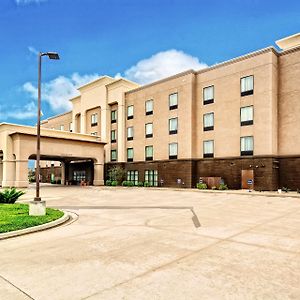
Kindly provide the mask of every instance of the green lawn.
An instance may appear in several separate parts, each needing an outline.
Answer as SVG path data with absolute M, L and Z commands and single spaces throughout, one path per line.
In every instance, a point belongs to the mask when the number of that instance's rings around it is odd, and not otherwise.
M 55 209 L 47 208 L 45 216 L 28 216 L 29 206 L 26 204 L 15 204 L 0 204 L 0 233 L 3 233 L 22 229 L 39 225 L 53 221 L 63 216 L 63 212 Z

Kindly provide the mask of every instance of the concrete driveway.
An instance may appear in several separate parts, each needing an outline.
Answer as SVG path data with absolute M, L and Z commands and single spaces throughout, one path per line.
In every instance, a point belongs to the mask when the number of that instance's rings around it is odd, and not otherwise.
M 77 214 L 78 218 L 63 226 L 46 231 L 1 241 L 0 246 L 0 300 L 38 299 L 42 300 L 97 299 L 165 299 L 300 299 L 300 199 L 257 196 L 204 193 L 199 191 L 154 190 L 145 188 L 42 187 L 42 196 L 49 206 L 63 207 Z M 192 220 L 193 213 L 185 207 L 193 206 L 202 227 L 196 228 Z M 31 199 L 35 190 L 29 189 L 24 199 Z

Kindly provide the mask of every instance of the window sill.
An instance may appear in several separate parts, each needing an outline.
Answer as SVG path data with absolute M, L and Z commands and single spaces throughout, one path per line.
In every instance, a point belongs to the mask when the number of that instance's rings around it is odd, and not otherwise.
M 178 105 L 172 105 L 174 106 L 170 106 L 169 109 L 170 110 L 174 110 L 178 108 Z
M 146 157 L 146 161 L 152 161 L 153 159 L 153 157 Z
M 127 137 L 127 141 L 129 141 L 133 140 L 133 137 Z
M 130 120 L 134 118 L 134 116 L 127 116 L 127 120 Z
M 116 140 L 111 140 L 111 143 L 116 143 Z
M 170 154 L 169 159 L 177 159 L 177 155 L 171 155 Z
M 98 123 L 93 123 L 92 122 L 91 127 L 94 127 L 98 125 Z
M 146 136 L 144 137 L 148 138 L 152 138 L 153 136 L 153 134 L 146 134 Z
M 116 123 L 116 120 L 111 120 L 111 124 Z
M 176 134 L 179 132 L 176 130 L 173 130 L 169 131 L 170 136 L 171 135 Z
M 206 131 L 210 131 L 214 130 L 214 126 L 210 126 L 208 127 L 204 127 L 203 130 Z
M 128 157 L 127 162 L 133 162 L 133 158 L 129 158 Z
M 153 111 L 148 111 L 147 110 L 146 115 L 153 115 Z
M 253 125 L 253 120 L 248 120 L 250 121 L 243 121 L 241 122 L 241 126 L 244 126 Z
M 203 154 L 203 158 L 213 158 L 214 156 L 214 154 L 212 153 L 205 153 L 207 154 Z

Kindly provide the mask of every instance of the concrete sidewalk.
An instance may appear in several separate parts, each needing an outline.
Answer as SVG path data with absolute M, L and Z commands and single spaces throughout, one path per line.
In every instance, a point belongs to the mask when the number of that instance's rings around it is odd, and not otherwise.
M 300 299 L 300 199 L 289 197 L 258 196 L 251 194 L 197 192 L 190 190 L 112 188 L 42 187 L 42 196 L 48 205 L 68 208 L 79 216 L 77 221 L 69 225 L 17 238 L 1 241 L 0 272 L 0 299 L 52 299 L 168 299 Z M 193 207 L 202 227 L 196 228 L 192 221 L 192 212 L 183 207 Z M 30 199 L 35 191 L 30 189 L 23 199 Z

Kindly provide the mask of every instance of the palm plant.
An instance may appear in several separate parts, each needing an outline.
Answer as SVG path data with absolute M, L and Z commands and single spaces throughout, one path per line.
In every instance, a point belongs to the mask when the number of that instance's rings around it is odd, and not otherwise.
M 16 188 L 12 188 L 10 189 L 5 189 L 4 191 L 0 192 L 0 203 L 12 204 L 16 202 L 20 196 L 24 195 L 26 193 L 23 191 L 17 191 Z

